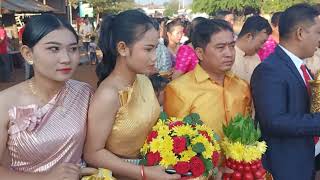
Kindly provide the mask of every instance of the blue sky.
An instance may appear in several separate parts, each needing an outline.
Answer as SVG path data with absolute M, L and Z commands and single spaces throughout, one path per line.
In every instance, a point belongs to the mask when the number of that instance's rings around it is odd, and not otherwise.
M 135 0 L 135 2 L 143 4 L 148 3 L 151 1 L 152 2 L 158 4 L 164 4 L 162 3 L 167 2 L 170 0 Z M 185 3 L 188 4 L 192 2 L 192 0 L 185 0 Z M 182 3 L 182 0 L 181 1 Z

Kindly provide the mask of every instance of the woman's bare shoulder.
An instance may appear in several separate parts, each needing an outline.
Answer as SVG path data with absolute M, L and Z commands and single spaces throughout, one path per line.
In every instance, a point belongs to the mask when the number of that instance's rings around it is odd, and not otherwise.
M 94 95 L 94 101 L 98 101 L 104 104 L 115 103 L 118 101 L 118 89 L 116 85 L 113 80 L 109 80 L 105 79 L 107 80 L 103 81 L 97 89 Z
M 17 102 L 19 102 L 26 96 L 28 89 L 28 85 L 27 87 L 26 82 L 22 82 L 18 84 L 1 91 L 0 92 L 0 108 L 7 107 L 9 107 L 15 104 L 20 104 Z

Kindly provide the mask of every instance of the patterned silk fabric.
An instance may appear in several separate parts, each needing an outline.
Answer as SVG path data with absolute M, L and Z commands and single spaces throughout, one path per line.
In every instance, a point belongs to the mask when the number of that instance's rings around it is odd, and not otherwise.
M 238 113 L 245 114 L 249 114 L 251 110 L 251 96 L 249 87 L 247 83 L 229 72 L 225 75 L 224 86 L 217 85 L 217 83 L 210 79 L 209 75 L 198 64 L 194 70 L 174 80 L 166 87 L 165 92 L 164 109 L 168 114 L 168 115 L 182 118 L 191 113 L 198 113 L 200 116 L 202 121 L 215 131 L 219 136 L 223 136 L 222 129 L 222 125 L 225 124 Z
M 150 81 L 147 76 L 141 75 L 137 75 L 137 77 L 132 87 L 131 87 L 126 90 L 119 92 L 120 107 L 116 115 L 111 134 L 108 138 L 106 145 L 106 148 L 115 154 L 121 157 L 126 158 L 138 158 L 139 152 L 145 141 L 148 134 L 156 122 L 159 116 L 160 112 L 160 106 L 154 92 L 152 85 Z
M 193 48 L 188 45 L 181 45 L 178 50 L 176 59 L 175 70 L 178 70 L 184 73 L 188 72 L 194 69 L 198 63 L 198 58 Z
M 270 35 L 266 42 L 263 45 L 258 52 L 259 57 L 261 61 L 264 61 L 268 56 L 274 52 L 275 48 L 276 47 L 278 43 L 274 40 L 272 36 Z
M 163 39 L 162 39 L 158 41 L 160 42 L 159 43 L 156 49 L 156 58 L 157 56 L 156 63 L 156 67 L 159 72 L 166 72 L 170 71 L 172 67 L 172 63 L 171 54 L 167 47 L 164 44 Z
M 47 104 L 42 107 L 33 104 L 26 106 L 22 106 L 12 107 L 9 111 L 10 123 L 9 121 L 8 140 L 7 145 L 11 160 L 11 168 L 16 171 L 25 172 L 45 172 L 59 164 L 65 162 L 79 164 L 81 160 L 83 146 L 86 134 L 86 123 L 89 103 L 93 92 L 92 88 L 87 84 L 73 80 L 69 80 L 56 96 Z

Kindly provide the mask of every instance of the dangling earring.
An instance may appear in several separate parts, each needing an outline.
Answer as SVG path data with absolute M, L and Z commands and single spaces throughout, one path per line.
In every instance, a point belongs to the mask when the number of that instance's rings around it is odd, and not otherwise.
M 33 65 L 33 60 L 27 60 L 27 62 L 29 65 Z

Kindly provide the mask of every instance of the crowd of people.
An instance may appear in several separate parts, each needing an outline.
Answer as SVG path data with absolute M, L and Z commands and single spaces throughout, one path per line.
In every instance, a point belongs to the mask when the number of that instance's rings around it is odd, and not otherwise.
M 260 125 L 263 140 L 267 142 L 268 148 L 263 158 L 263 165 L 275 180 L 313 180 L 320 163 L 317 136 L 320 136 L 320 113 L 310 113 L 310 81 L 319 69 L 320 21 L 320 10 L 308 4 L 297 4 L 281 12 L 277 12 L 272 15 L 271 22 L 259 15 L 254 15 L 246 19 L 239 33 L 234 33 L 234 15 L 228 11 L 219 11 L 214 19 L 198 17 L 189 22 L 181 19 L 152 18 L 138 10 L 127 10 L 115 15 L 107 15 L 100 24 L 98 40 L 98 46 L 103 54 L 102 62 L 97 62 L 95 38 L 92 34 L 92 26 L 87 21 L 78 34 L 67 21 L 51 14 L 47 14 L 31 17 L 24 29 L 22 37 L 21 55 L 34 70 L 33 77 L 12 87 L 0 92 L 0 179 L 20 180 L 61 179 L 75 180 L 80 178 L 87 167 L 102 168 L 109 169 L 117 179 L 181 179 L 181 174 L 168 174 L 163 167 L 140 165 L 140 150 L 162 110 L 172 117 L 183 117 L 191 113 L 198 113 L 205 124 L 223 138 L 222 126 L 227 124 L 237 114 L 252 116 Z M 89 84 L 70 79 L 80 63 L 79 36 L 81 36 L 85 49 L 93 64 L 97 64 L 98 87 L 95 91 Z M 219 167 L 219 172 L 211 179 L 221 179 L 223 173 L 233 173 L 228 169 Z M 0 44 L 4 41 L 3 34 L 0 27 Z

